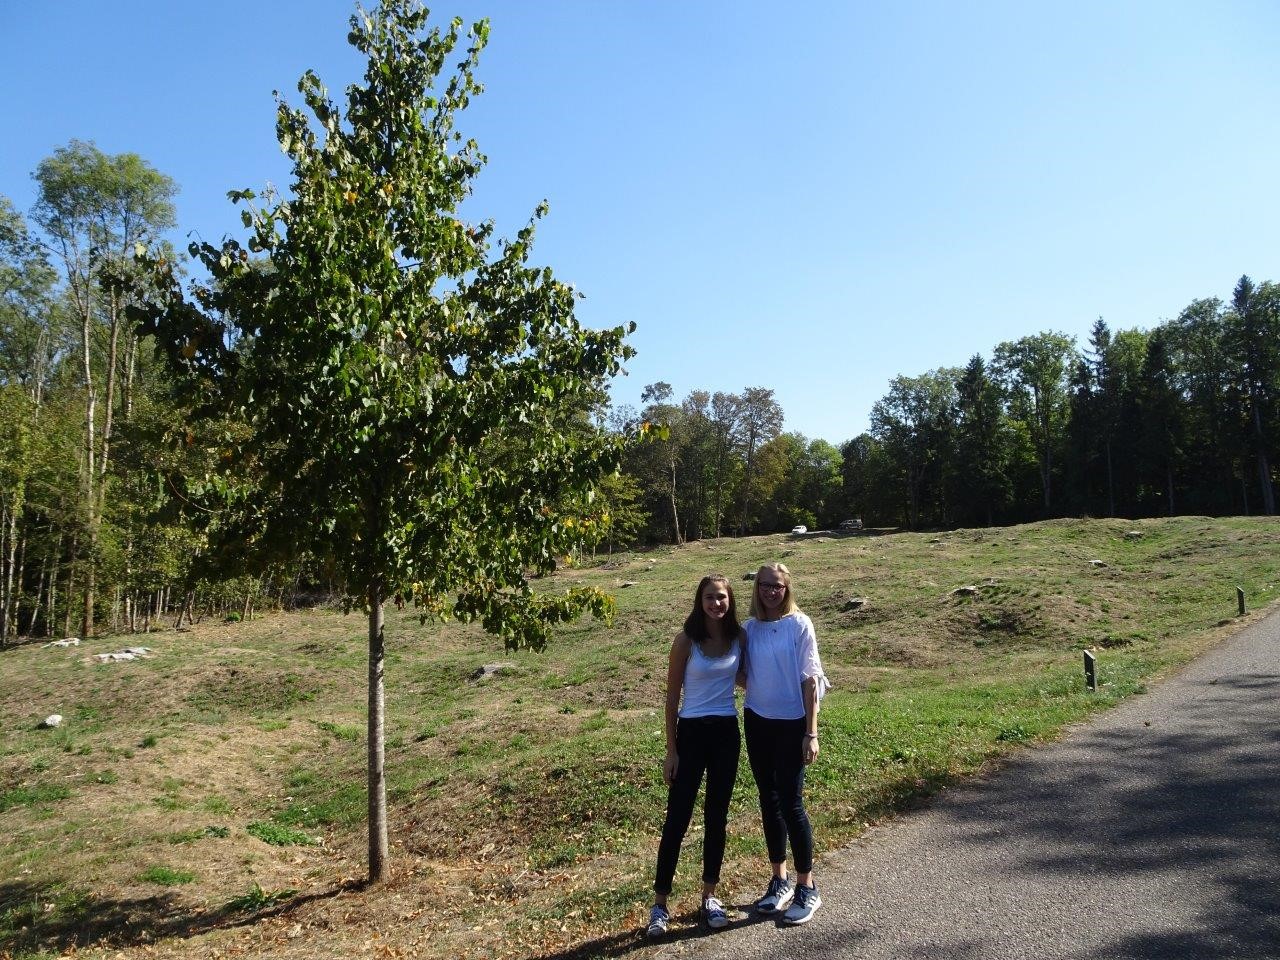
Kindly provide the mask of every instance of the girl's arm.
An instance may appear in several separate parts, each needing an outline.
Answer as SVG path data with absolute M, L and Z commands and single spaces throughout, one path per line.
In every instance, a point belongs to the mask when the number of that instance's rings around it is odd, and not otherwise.
M 819 745 L 817 725 L 818 707 L 818 677 L 809 677 L 802 682 L 802 694 L 805 711 L 805 734 L 803 742 L 803 760 L 806 765 L 812 763 L 817 758 L 819 751 Z
M 678 755 L 676 749 L 676 731 L 679 706 L 685 671 L 692 643 L 682 631 L 673 642 L 669 656 L 665 706 L 666 753 L 663 765 L 664 781 L 669 787 L 674 780 L 678 769 Z

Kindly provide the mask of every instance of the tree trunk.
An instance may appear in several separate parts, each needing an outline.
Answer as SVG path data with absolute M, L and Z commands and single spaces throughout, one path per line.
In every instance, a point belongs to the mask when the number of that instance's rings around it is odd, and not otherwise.
M 1256 449 L 1257 468 L 1262 496 L 1262 505 L 1263 513 L 1268 516 L 1276 515 L 1274 493 L 1270 476 L 1270 471 L 1259 410 L 1258 402 L 1255 396 L 1251 405 Z
M 1108 507 L 1108 516 L 1113 519 L 1116 514 L 1115 508 L 1113 478 L 1112 449 L 1111 440 L 1109 436 L 1105 442 L 1107 477 Z
M 83 639 L 89 639 L 93 636 L 94 578 L 93 569 L 97 544 L 96 529 L 97 483 L 96 456 L 96 388 L 94 383 L 91 362 L 91 334 L 92 314 L 91 303 L 86 296 L 81 319 L 84 385 L 85 389 L 84 488 L 86 523 L 86 561 L 84 574 Z
M 1171 465 L 1166 465 L 1166 480 L 1168 516 L 1174 516 L 1175 505 L 1174 504 L 1174 494 L 1173 471 Z
M 95 572 L 92 556 L 96 538 L 91 533 L 89 557 L 85 565 L 84 578 L 84 603 L 82 623 L 83 627 L 82 636 L 86 640 L 92 638 L 95 632 L 94 615 L 95 593 Z
M 368 712 L 367 742 L 368 760 L 368 866 L 370 883 L 378 883 L 389 878 L 389 854 L 384 763 L 385 705 L 384 679 L 385 661 L 383 596 L 381 583 L 376 580 L 370 585 L 368 595 L 369 611 Z
M 50 558 L 49 587 L 47 597 L 47 604 L 45 622 L 45 636 L 50 637 L 54 636 L 58 574 L 57 563 L 61 555 L 61 547 L 63 539 L 63 534 L 59 532 L 55 546 Z
M 676 545 L 683 544 L 684 540 L 680 528 L 677 505 L 677 493 L 676 482 L 677 478 L 675 457 L 673 456 L 670 463 L 671 471 L 671 478 L 670 495 L 674 536 L 674 541 Z
M 66 565 L 67 573 L 66 588 L 64 592 L 65 596 L 65 610 L 62 634 L 64 638 L 71 636 L 71 624 L 73 612 L 74 580 L 74 570 L 77 559 L 78 547 L 78 539 L 73 537 Z
M 50 559 L 46 557 L 41 561 L 37 586 L 26 633 L 30 637 L 34 637 L 36 624 L 45 590 Z M 48 629 L 46 622 L 45 626 L 47 635 Z
M 9 628 L 9 609 L 14 577 L 13 564 L 15 553 L 13 539 L 14 525 L 11 521 L 11 514 L 16 511 L 10 511 L 7 501 L 0 508 L 0 626 L 0 648 L 7 643 Z
M 98 461 L 99 487 L 99 497 L 103 496 L 105 491 L 105 479 L 108 469 L 110 447 L 112 436 L 114 413 L 114 406 L 117 378 L 117 360 L 120 329 L 120 313 L 119 294 L 113 291 L 110 297 L 110 336 L 106 370 L 106 379 L 104 403 L 104 423 L 101 438 L 100 455 Z M 98 507 L 100 514 L 102 504 Z

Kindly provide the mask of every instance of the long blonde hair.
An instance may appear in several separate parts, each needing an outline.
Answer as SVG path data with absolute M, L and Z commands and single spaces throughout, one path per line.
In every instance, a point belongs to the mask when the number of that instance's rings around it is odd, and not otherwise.
M 762 564 L 757 573 L 753 586 L 752 597 L 749 611 L 751 616 L 757 619 L 763 619 L 762 613 L 764 608 L 760 601 L 759 584 L 759 575 L 766 570 L 776 573 L 786 587 L 783 598 L 782 605 L 777 615 L 778 619 L 796 611 L 798 607 L 793 594 L 791 574 L 787 567 L 778 561 Z

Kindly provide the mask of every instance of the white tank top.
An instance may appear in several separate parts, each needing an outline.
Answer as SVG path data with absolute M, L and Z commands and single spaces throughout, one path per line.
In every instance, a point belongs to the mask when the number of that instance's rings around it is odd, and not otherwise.
M 686 718 L 713 716 L 736 716 L 737 712 L 734 696 L 735 683 L 740 661 L 740 641 L 735 638 L 726 653 L 717 657 L 710 657 L 703 653 L 698 643 L 692 642 L 690 655 L 686 663 L 679 717 Z

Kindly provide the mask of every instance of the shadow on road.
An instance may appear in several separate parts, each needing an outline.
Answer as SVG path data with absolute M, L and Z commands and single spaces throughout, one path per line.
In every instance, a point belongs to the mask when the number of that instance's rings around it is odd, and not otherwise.
M 1194 927 L 1165 933 L 1116 933 L 1105 951 L 1082 950 L 1071 960 L 1112 960 L 1117 956 L 1154 960 L 1280 955 L 1280 712 L 1280 674 L 1250 674 L 1193 683 L 1177 714 L 1135 729 L 1085 729 L 1054 750 L 1054 777 L 999 776 L 975 785 L 946 810 L 968 840 L 996 843 L 1016 852 L 1013 868 L 1039 880 L 1056 872 L 1079 875 L 1084 867 L 1114 899 L 1117 914 L 1136 916 L 1155 905 L 1137 900 L 1162 884 L 1141 883 L 1144 874 L 1162 874 L 1172 895 L 1213 906 L 1200 908 Z M 948 957 L 964 958 L 964 944 L 948 944 Z

